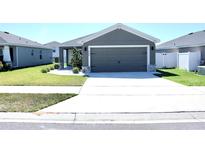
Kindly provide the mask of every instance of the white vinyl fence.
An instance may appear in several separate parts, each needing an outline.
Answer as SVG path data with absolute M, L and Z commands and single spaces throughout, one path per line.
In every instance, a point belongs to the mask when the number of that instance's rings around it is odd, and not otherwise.
M 169 53 L 156 53 L 156 67 L 159 68 L 173 68 L 177 67 L 177 52 L 171 52 Z

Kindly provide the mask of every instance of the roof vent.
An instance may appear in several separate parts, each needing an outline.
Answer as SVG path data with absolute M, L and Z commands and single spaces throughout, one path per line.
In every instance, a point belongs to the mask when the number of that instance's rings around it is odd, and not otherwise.
M 10 33 L 5 31 L 4 33 L 6 34 L 10 34 Z
M 195 34 L 192 32 L 187 35 L 190 35 Z

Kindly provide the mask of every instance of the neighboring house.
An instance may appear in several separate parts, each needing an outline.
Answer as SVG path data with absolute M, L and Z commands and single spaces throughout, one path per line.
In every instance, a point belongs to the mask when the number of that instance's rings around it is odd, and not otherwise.
M 60 43 L 56 41 L 54 41 L 44 44 L 45 47 L 50 48 L 53 50 L 52 56 L 54 61 L 57 62 L 59 61 L 59 47 L 61 43 Z
M 44 64 L 52 63 L 52 50 L 43 46 L 42 44 L 32 41 L 22 37 L 11 34 L 8 32 L 0 32 L 0 60 L 5 62 L 9 64 L 14 68 L 19 67 L 23 67 L 39 65 Z
M 75 48 L 79 48 L 82 53 L 82 58 L 83 68 L 89 72 L 123 72 L 146 71 L 150 71 L 155 70 L 155 43 L 158 43 L 160 40 L 149 35 L 134 29 L 122 24 L 117 24 L 98 32 L 66 42 L 61 44 L 60 49 L 60 56 L 61 68 L 65 67 L 64 66 L 64 56 L 63 52 L 65 49 L 67 54 L 66 62 L 68 63 L 70 49 Z
M 205 55 L 205 31 L 200 31 L 198 32 L 190 33 L 188 34 L 172 40 L 161 44 L 157 46 L 156 59 L 156 64 L 158 68 L 162 68 L 165 67 L 167 68 L 176 67 L 190 71 L 194 71 L 197 70 L 197 66 L 202 65 L 204 65 Z

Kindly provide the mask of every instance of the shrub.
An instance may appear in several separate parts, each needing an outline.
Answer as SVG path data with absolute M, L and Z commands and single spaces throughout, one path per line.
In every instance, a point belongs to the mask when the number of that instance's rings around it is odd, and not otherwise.
M 42 68 L 44 69 L 41 69 L 42 74 L 43 73 L 47 73 L 47 69 L 46 68 Z
M 50 72 L 50 68 L 46 68 L 47 72 Z
M 54 64 L 54 69 L 59 69 L 60 67 L 60 65 L 58 64 Z
M 2 61 L 0 61 L 0 71 L 4 69 L 3 68 L 4 66 Z
M 50 70 L 54 70 L 54 66 L 52 66 L 51 65 Z
M 73 68 L 76 67 L 81 68 L 82 66 L 82 58 L 81 51 L 79 49 L 73 48 L 72 53 L 72 55 L 71 64 Z
M 3 69 L 6 71 L 13 69 L 12 68 L 11 64 L 5 63 L 3 65 Z
M 74 74 L 78 74 L 80 70 L 78 67 L 74 67 L 72 70 Z

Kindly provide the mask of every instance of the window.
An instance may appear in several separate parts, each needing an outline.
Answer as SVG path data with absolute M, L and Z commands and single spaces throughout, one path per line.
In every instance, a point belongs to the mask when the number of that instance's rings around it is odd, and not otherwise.
M 151 46 L 151 50 L 154 50 L 154 46 Z
M 40 59 L 42 59 L 42 50 L 40 50 Z
M 84 47 L 84 51 L 87 51 L 87 47 Z
M 53 50 L 53 53 L 55 53 L 55 50 Z
M 34 52 L 32 48 L 31 55 L 32 56 L 34 56 Z

